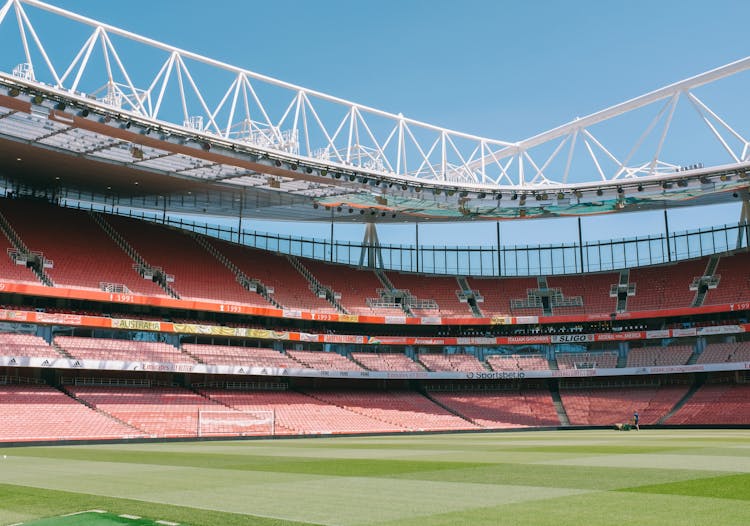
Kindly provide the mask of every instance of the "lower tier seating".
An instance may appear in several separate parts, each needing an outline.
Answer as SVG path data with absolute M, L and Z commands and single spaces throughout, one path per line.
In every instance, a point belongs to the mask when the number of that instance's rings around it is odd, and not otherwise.
M 203 410 L 226 410 L 223 406 L 184 388 L 146 387 L 118 387 L 70 386 L 67 391 L 96 409 L 113 416 L 140 430 L 145 434 L 152 437 L 195 437 L 198 433 L 198 413 Z
M 553 400 L 548 390 L 522 390 L 520 391 L 475 392 L 433 392 L 429 395 L 439 403 L 482 427 L 494 429 L 545 426 L 560 426 L 560 421 L 555 409 Z
M 659 386 L 616 388 L 597 387 L 581 389 L 560 389 L 560 396 L 571 425 L 611 425 L 630 422 L 635 411 L 639 412 L 641 424 L 656 424 L 660 418 L 664 417 L 687 392 L 688 386 Z
M 80 403 L 58 390 L 46 385 L 0 385 L 0 438 L 5 441 L 100 439 L 117 439 L 144 436 L 141 432 L 125 425 Z
M 664 423 L 670 424 L 748 424 L 750 420 L 750 385 L 720 384 L 706 384 L 699 388 L 681 408 Z

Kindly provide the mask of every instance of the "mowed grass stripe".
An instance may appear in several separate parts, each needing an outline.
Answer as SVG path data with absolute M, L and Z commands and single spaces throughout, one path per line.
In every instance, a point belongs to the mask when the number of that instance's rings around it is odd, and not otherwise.
M 0 484 L 0 524 L 10 524 L 18 522 L 26 522 L 37 518 L 52 517 L 89 509 L 104 509 L 117 514 L 131 514 L 135 512 L 145 516 L 158 517 L 162 520 L 193 526 L 245 526 L 249 524 L 256 526 L 310 526 L 314 524 L 309 522 L 297 522 L 272 518 L 198 509 L 192 507 L 167 505 L 137 500 L 98 496 L 67 491 L 43 489 L 7 484 Z
M 726 500 L 667 495 L 644 494 L 636 495 L 623 492 L 597 492 L 536 501 L 532 503 L 518 503 L 433 515 L 428 518 L 416 519 L 411 518 L 381 523 L 377 526 L 495 526 L 499 525 L 528 526 L 639 526 L 648 525 L 671 526 L 703 526 L 707 525 L 746 526 L 750 515 L 750 503 Z
M 566 488 L 471 484 L 439 481 L 407 480 L 373 477 L 328 477 L 297 474 L 220 470 L 206 468 L 145 466 L 133 464 L 30 458 L 9 458 L 0 474 L 0 480 L 47 489 L 68 489 L 75 492 L 185 506 L 319 523 L 352 525 L 489 506 L 499 503 L 523 501 L 578 493 L 584 490 Z
M 472 468 L 482 466 L 487 463 L 378 459 L 347 459 L 341 462 L 332 462 L 330 458 L 321 458 L 254 455 L 250 453 L 252 449 L 248 447 L 248 452 L 232 454 L 212 454 L 199 452 L 140 451 L 135 456 L 125 448 L 118 450 L 105 450 L 85 447 L 27 448 L 7 451 L 13 457 L 30 457 L 42 459 L 69 460 L 80 460 L 90 462 L 99 462 L 220 469 L 336 476 L 385 476 L 416 472 Z
M 643 485 L 627 488 L 621 488 L 621 491 L 644 493 L 665 494 L 726 499 L 750 501 L 750 474 L 736 474 L 711 477 L 705 477 L 698 479 L 686 481 L 680 481 L 658 484 Z M 747 522 L 750 523 L 750 515 Z
M 177 443 L 30 448 L 5 448 L 0 453 L 9 457 L 0 461 L 0 482 L 70 492 L 97 499 L 113 499 L 244 517 L 238 524 L 262 524 L 255 517 L 335 526 L 466 524 L 620 524 L 748 524 L 750 502 L 743 497 L 723 498 L 748 479 L 731 476 L 750 474 L 747 454 L 749 431 L 718 432 L 715 444 L 707 431 L 664 432 L 652 430 L 638 434 L 596 431 L 481 435 L 456 435 L 297 440 Z M 0 486 L 0 525 L 18 522 L 19 511 Z M 697 500 L 713 513 L 692 511 Z M 653 506 L 649 516 L 636 513 L 642 505 Z M 131 508 L 122 512 L 163 517 Z M 111 506 L 89 504 L 68 511 Z M 210 524 L 234 524 L 219 519 Z M 380 439 L 390 447 L 377 447 Z M 174 520 L 190 526 L 191 520 Z

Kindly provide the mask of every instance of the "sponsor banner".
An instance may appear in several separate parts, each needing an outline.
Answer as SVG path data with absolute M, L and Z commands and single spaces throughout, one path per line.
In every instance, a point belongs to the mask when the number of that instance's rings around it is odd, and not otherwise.
M 663 330 L 646 331 L 646 339 L 654 339 L 669 338 L 671 335 L 671 331 L 667 329 Z
M 0 319 L 5 320 L 17 321 L 18 322 L 33 321 L 31 318 L 34 313 L 25 311 L 7 310 L 0 310 Z
M 675 337 L 679 337 L 694 336 L 698 333 L 697 332 L 696 328 L 689 328 L 685 329 L 673 329 L 671 334 Z
M 481 381 L 490 380 L 517 380 L 533 378 L 557 378 L 625 376 L 746 370 L 750 369 L 750 362 L 643 367 L 555 370 L 450 372 L 408 371 L 325 371 L 310 369 L 196 364 L 192 363 L 133 362 L 96 360 L 80 360 L 57 357 L 20 357 L 0 356 L 0 367 L 22 367 L 95 370 L 176 372 L 202 374 L 287 377 L 356 378 L 387 379 L 445 379 Z
M 595 335 L 591 334 L 566 334 L 564 335 L 554 335 L 551 337 L 552 343 L 580 343 L 591 342 L 595 341 Z
M 625 341 L 630 340 L 645 339 L 645 332 L 635 331 L 626 331 L 628 332 L 612 333 L 601 333 L 595 335 L 595 341 Z
M 37 322 L 42 323 L 73 325 L 81 325 L 83 320 L 82 315 L 68 314 L 61 314 L 51 313 L 37 312 L 35 318 Z
M 498 338 L 498 343 L 505 344 L 525 345 L 542 344 L 547 344 L 551 343 L 551 336 L 535 335 L 528 336 L 518 336 L 502 337 Z
M 340 322 L 355 323 L 359 322 L 359 316 L 357 315 L 345 314 L 340 314 L 339 313 L 338 318 Z
M 512 323 L 519 324 L 538 324 L 539 322 L 539 317 L 537 316 L 519 316 L 514 318 L 514 322 Z
M 282 317 L 287 318 L 302 318 L 302 311 L 298 310 L 288 309 L 284 309 L 282 312 Z
M 731 334 L 744 332 L 743 328 L 737 325 L 727 325 L 723 326 L 702 327 L 697 330 L 698 335 L 704 335 L 727 334 Z
M 385 316 L 384 319 L 386 324 L 406 324 L 406 316 Z
M 510 324 L 512 323 L 512 319 L 511 317 L 501 316 L 493 316 L 490 320 L 490 324 L 493 325 L 503 325 Z
M 159 331 L 161 328 L 161 322 L 157 321 L 127 319 L 126 319 L 113 318 L 111 321 L 111 327 L 118 329 L 140 330 L 151 331 Z
M 498 343 L 498 339 L 493 337 L 457 337 L 456 340 L 456 344 L 461 345 L 495 345 Z
M 441 325 L 442 323 L 442 317 L 428 316 L 426 317 L 422 317 L 420 318 L 422 326 L 423 325 Z
M 323 342 L 328 343 L 344 343 L 361 344 L 366 343 L 367 338 L 365 336 L 349 335 L 343 335 L 327 334 L 322 336 Z

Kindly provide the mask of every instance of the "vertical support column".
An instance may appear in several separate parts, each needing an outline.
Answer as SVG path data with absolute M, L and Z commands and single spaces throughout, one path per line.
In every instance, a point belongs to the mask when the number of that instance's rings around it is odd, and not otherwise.
M 580 273 L 584 273 L 583 247 L 582 236 L 582 222 L 581 217 L 578 217 L 577 220 L 578 233 L 579 249 L 579 269 Z
M 419 257 L 419 223 L 415 221 L 415 256 L 416 268 L 416 272 L 420 272 Z
M 240 195 L 239 210 L 237 239 L 237 243 L 241 245 L 242 227 L 243 218 L 244 204 L 244 190 Z
M 497 250 L 497 263 L 498 261 L 497 270 L 497 275 L 498 277 L 502 276 L 501 250 L 500 224 L 498 220 L 496 223 L 496 228 Z
M 377 232 L 375 224 L 372 222 L 367 222 L 359 262 L 360 267 L 365 266 L 365 261 L 368 268 L 384 268 L 382 254 L 380 250 L 379 238 Z
M 335 208 L 331 207 L 331 214 L 330 237 L 330 257 L 329 261 L 334 262 L 334 209 Z
M 742 248 L 743 238 L 745 239 L 745 247 L 750 248 L 750 203 L 747 192 L 743 197 L 743 201 L 740 215 L 738 233 L 736 245 L 736 249 Z
M 665 208 L 664 213 L 664 221 L 665 225 L 666 241 L 667 253 L 668 261 L 670 262 L 672 261 L 671 252 L 670 234 L 669 229 L 668 212 Z

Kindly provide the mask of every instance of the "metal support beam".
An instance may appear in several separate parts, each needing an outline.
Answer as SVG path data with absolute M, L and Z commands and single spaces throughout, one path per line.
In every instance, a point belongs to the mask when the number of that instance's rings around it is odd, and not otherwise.
M 370 222 L 366 224 L 361 253 L 360 252 L 359 266 L 361 267 L 365 266 L 369 268 L 384 268 L 381 249 L 376 227 L 375 222 Z
M 497 273 L 498 277 L 502 276 L 501 249 L 500 225 L 500 223 L 496 221 L 496 227 L 497 249 L 497 256 L 498 260 Z
M 668 217 L 668 212 L 665 208 L 664 212 L 665 236 L 666 242 L 667 258 L 670 263 L 672 260 L 671 252 L 670 235 Z
M 582 221 L 580 217 L 578 217 L 577 225 L 578 229 L 579 251 L 579 269 L 580 273 L 584 273 L 583 245 L 582 236 Z
M 750 249 L 750 194 L 745 193 L 740 213 L 738 233 L 736 247 L 736 249 L 741 249 L 743 246 L 743 237 L 744 239 L 746 248 Z

